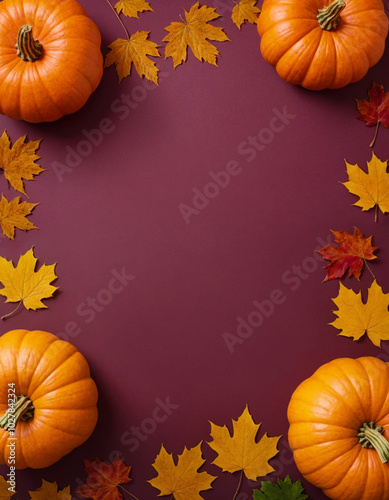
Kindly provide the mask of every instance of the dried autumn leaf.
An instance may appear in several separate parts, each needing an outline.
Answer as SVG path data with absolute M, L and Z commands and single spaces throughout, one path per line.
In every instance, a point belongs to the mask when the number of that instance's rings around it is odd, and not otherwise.
M 59 488 L 56 482 L 48 482 L 43 479 L 41 487 L 34 491 L 29 491 L 30 496 L 30 500 L 72 500 L 70 490 L 70 486 L 65 487 L 63 490 L 59 490 Z
M 134 64 L 136 71 L 141 78 L 145 78 L 157 84 L 159 71 L 155 63 L 148 56 L 160 57 L 157 44 L 147 39 L 150 32 L 144 31 L 134 33 L 129 39 L 117 39 L 109 46 L 110 50 L 106 57 L 104 66 L 108 67 L 115 63 L 117 73 L 120 81 L 131 74 L 132 64 Z
M 299 480 L 293 483 L 288 475 L 283 481 L 279 477 L 276 484 L 270 481 L 263 481 L 261 485 L 261 490 L 253 490 L 253 500 L 304 500 L 308 498 L 309 495 L 303 494 L 304 488 Z
M 354 205 L 362 208 L 364 212 L 376 206 L 376 211 L 375 220 L 377 220 L 377 208 L 378 206 L 383 214 L 389 212 L 389 175 L 387 172 L 387 161 L 383 162 L 378 159 L 373 152 L 371 161 L 367 162 L 368 166 L 368 173 L 366 173 L 357 165 L 351 165 L 346 161 L 347 170 L 349 181 L 343 183 L 350 193 L 357 195 L 360 198 Z
M 27 136 L 20 137 L 11 147 L 11 141 L 5 129 L 0 139 L 0 168 L 4 170 L 5 177 L 15 190 L 25 194 L 23 179 L 28 180 L 34 180 L 34 176 L 44 171 L 35 161 L 41 158 L 36 155 L 36 151 L 39 147 L 41 140 L 25 142 Z
M 34 207 L 38 205 L 37 203 L 20 202 L 19 197 L 15 198 L 9 202 L 3 194 L 0 203 L 0 225 L 3 232 L 9 239 L 14 239 L 15 231 L 16 228 L 26 231 L 33 229 L 37 227 L 26 218 L 30 214 Z
M 6 302 L 19 302 L 18 308 L 22 302 L 26 309 L 33 309 L 46 308 L 47 306 L 42 303 L 42 299 L 53 297 L 52 296 L 57 287 L 52 286 L 50 283 L 57 278 L 54 271 L 55 264 L 47 266 L 43 264 L 36 273 L 35 270 L 37 260 L 34 255 L 32 247 L 27 253 L 20 257 L 18 264 L 15 268 L 12 262 L 0 256 L 0 281 L 4 288 L 0 289 L 0 294 L 7 298 Z
M 376 125 L 375 135 L 369 147 L 373 147 L 377 136 L 379 125 L 382 124 L 385 128 L 389 128 L 389 92 L 385 93 L 383 85 L 379 85 L 374 82 L 368 93 L 370 101 L 363 99 L 356 99 L 357 107 L 360 113 L 360 115 L 356 118 L 366 122 L 367 126 L 371 127 Z
M 146 11 L 153 11 L 153 10 L 148 2 L 144 0 L 120 0 L 116 3 L 115 8 L 120 15 L 122 11 L 125 16 L 139 18 L 138 13 Z
M 10 500 L 15 493 L 16 493 L 16 488 L 15 491 L 10 490 L 10 485 L 3 476 L 0 476 L 0 500 Z
M 252 24 L 256 24 L 258 19 L 258 15 L 261 11 L 257 6 L 256 8 L 257 0 L 240 0 L 239 4 L 237 3 L 234 7 L 232 11 L 231 19 L 238 28 L 241 29 L 241 25 L 247 21 Z
M 381 340 L 389 340 L 389 294 L 384 294 L 381 287 L 380 288 L 375 279 L 368 291 L 368 297 L 365 305 L 362 300 L 360 291 L 357 295 L 353 290 L 346 288 L 340 281 L 340 286 L 339 295 L 333 301 L 339 309 L 333 313 L 338 317 L 335 321 L 329 324 L 342 331 L 338 335 L 354 338 L 352 340 L 358 340 L 366 333 L 374 345 L 380 347 Z
M 202 457 L 201 446 L 202 443 L 189 450 L 185 448 L 182 454 L 178 456 L 177 466 L 174 462 L 172 454 L 169 455 L 162 444 L 160 452 L 156 458 L 153 466 L 159 475 L 148 482 L 154 487 L 160 490 L 159 496 L 168 495 L 174 495 L 175 500 L 199 500 L 203 498 L 200 494 L 201 491 L 211 489 L 211 483 L 217 478 L 210 475 L 206 472 L 197 472 L 199 468 L 203 465 L 205 461 Z
M 85 498 L 90 498 L 96 500 L 121 500 L 123 497 L 117 486 L 131 482 L 129 475 L 131 467 L 125 465 L 122 459 L 118 457 L 112 462 L 107 464 L 97 457 L 93 462 L 84 458 L 85 471 L 88 475 L 87 482 L 75 491 Z M 125 488 L 121 487 L 126 492 Z
M 233 435 L 230 435 L 229 429 L 226 426 L 220 427 L 211 422 L 211 436 L 214 440 L 208 443 L 211 448 L 218 453 L 218 457 L 212 462 L 224 471 L 232 473 L 238 471 L 243 471 L 247 478 L 254 481 L 259 477 L 265 476 L 275 469 L 267 462 L 278 453 L 277 444 L 281 436 L 269 438 L 266 433 L 262 437 L 259 442 L 256 442 L 256 437 L 261 424 L 255 424 L 247 406 L 244 411 L 237 421 L 233 421 Z
M 165 59 L 172 57 L 175 68 L 187 59 L 188 45 L 197 59 L 216 65 L 216 60 L 219 53 L 215 46 L 206 40 L 219 41 L 229 41 L 227 35 L 223 32 L 223 28 L 213 26 L 207 23 L 221 17 L 216 13 L 216 9 L 205 6 L 199 6 L 199 1 L 191 7 L 189 13 L 185 11 L 185 22 L 173 22 L 165 29 L 169 34 L 162 40 L 167 43 L 165 50 Z
M 355 276 L 359 280 L 364 263 L 368 260 L 372 260 L 378 258 L 374 255 L 374 251 L 378 248 L 371 245 L 372 236 L 365 238 L 361 231 L 355 227 L 353 235 L 344 230 L 338 231 L 331 231 L 335 237 L 335 241 L 339 246 L 329 244 L 317 251 L 325 259 L 332 262 L 323 268 L 328 270 L 324 282 L 329 280 L 343 277 L 348 267 L 348 276 Z

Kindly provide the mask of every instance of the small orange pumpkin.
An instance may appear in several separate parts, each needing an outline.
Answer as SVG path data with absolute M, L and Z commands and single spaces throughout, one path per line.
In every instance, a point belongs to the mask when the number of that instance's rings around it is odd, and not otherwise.
M 100 48 L 101 42 L 100 32 L 94 22 L 88 18 L 85 9 L 75 0 L 2 0 L 0 4 L 0 113 L 15 119 L 22 119 L 29 122 L 50 122 L 77 111 L 84 105 L 101 80 L 103 72 L 103 59 Z
M 307 480 L 324 491 L 329 498 L 336 500 L 388 500 L 389 490 L 389 364 L 377 358 L 371 357 L 362 357 L 357 359 L 343 358 L 336 359 L 322 366 L 309 378 L 300 384 L 293 394 L 288 409 L 288 418 L 290 425 L 288 437 L 297 467 Z
M 382 0 L 264 0 L 261 13 L 258 20 L 258 32 L 261 37 L 260 50 L 265 60 L 275 68 L 280 76 L 289 83 L 302 86 L 312 90 L 320 90 L 326 88 L 339 88 L 359 80 L 365 76 L 369 68 L 376 64 L 383 55 L 389 24 Z
M 0 340 L 0 463 L 20 469 L 48 467 L 86 441 L 94 429 L 97 421 L 97 387 L 91 378 L 87 362 L 80 352 L 72 345 L 47 332 L 39 331 L 13 330 L 3 335 Z

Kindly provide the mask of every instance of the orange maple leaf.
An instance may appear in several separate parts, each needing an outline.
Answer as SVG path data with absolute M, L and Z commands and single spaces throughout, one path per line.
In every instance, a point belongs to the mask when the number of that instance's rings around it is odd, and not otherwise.
M 159 71 L 155 63 L 147 56 L 160 57 L 158 45 L 147 39 L 150 32 L 144 31 L 133 33 L 130 38 L 126 39 L 119 38 L 109 45 L 110 52 L 106 55 L 104 67 L 108 67 L 114 64 L 119 78 L 119 83 L 125 78 L 131 74 L 132 65 L 134 65 L 138 75 L 142 78 L 144 77 L 157 84 Z
M 13 493 L 13 491 L 9 489 L 10 485 L 3 476 L 0 476 L 0 500 L 10 500 L 16 492 L 16 489 Z
M 42 484 L 38 489 L 33 491 L 29 491 L 30 496 L 30 500 L 48 500 L 46 499 L 55 500 L 71 500 L 70 486 L 68 486 L 62 490 L 59 490 L 58 486 L 56 482 L 49 482 L 43 479 Z
M 353 338 L 353 340 L 358 340 L 366 333 L 374 345 L 380 348 L 382 340 L 389 340 L 389 293 L 384 293 L 375 279 L 368 291 L 368 295 L 365 303 L 362 302 L 361 291 L 357 294 L 351 289 L 346 288 L 340 281 L 339 295 L 333 301 L 339 309 L 333 312 L 338 317 L 330 324 L 341 331 L 339 335 Z
M 122 500 L 123 496 L 117 486 L 130 482 L 129 474 L 132 467 L 127 467 L 121 458 L 117 457 L 113 462 L 107 464 L 97 457 L 93 462 L 84 458 L 85 471 L 88 475 L 85 484 L 79 487 L 76 491 L 84 497 L 96 500 Z M 126 492 L 125 488 L 121 487 Z
M 359 280 L 364 263 L 368 260 L 373 260 L 377 258 L 373 253 L 378 247 L 371 246 L 372 236 L 365 238 L 361 231 L 355 227 L 353 235 L 344 230 L 338 231 L 331 231 L 335 237 L 335 241 L 339 246 L 329 244 L 317 251 L 325 259 L 332 262 L 323 268 L 327 270 L 327 274 L 323 282 L 334 279 L 343 277 L 348 267 L 349 269 L 348 276 L 355 276 Z
M 178 456 L 178 463 L 175 465 L 172 454 L 168 454 L 163 445 L 153 465 L 159 475 L 148 482 L 154 487 L 160 490 L 159 496 L 168 495 L 174 495 L 175 500 L 200 500 L 204 497 L 200 496 L 200 492 L 211 488 L 211 484 L 216 477 L 210 475 L 206 472 L 197 472 L 199 468 L 203 465 L 205 461 L 202 457 L 201 448 L 201 442 L 197 446 L 189 450 L 185 448 L 182 454 Z
M 227 35 L 223 32 L 223 28 L 213 26 L 208 23 L 220 17 L 215 8 L 211 8 L 205 5 L 200 7 L 199 2 L 192 6 L 189 12 L 185 12 L 185 22 L 173 22 L 165 29 L 169 34 L 162 40 L 167 43 L 165 50 L 165 59 L 172 57 L 175 68 L 187 59 L 187 50 L 188 45 L 197 59 L 204 61 L 216 66 L 216 60 L 219 53 L 215 46 L 211 44 L 208 40 L 219 41 L 229 41 Z
M 237 421 L 233 421 L 233 435 L 230 435 L 229 429 L 226 426 L 220 427 L 211 422 L 211 436 L 214 440 L 208 443 L 211 448 L 218 453 L 218 457 L 212 462 L 224 471 L 232 473 L 238 471 L 243 471 L 246 477 L 251 480 L 256 481 L 258 477 L 264 477 L 275 469 L 267 462 L 278 453 L 277 444 L 280 437 L 268 437 L 266 432 L 258 442 L 256 442 L 256 437 L 261 424 L 255 424 L 247 406 L 244 411 Z
M 40 158 L 35 154 L 40 144 L 41 140 L 25 142 L 27 136 L 20 137 L 13 145 L 5 129 L 0 139 L 0 168 L 4 170 L 5 177 L 15 190 L 25 194 L 23 179 L 28 180 L 34 180 L 34 176 L 44 171 L 35 161 Z
M 24 201 L 20 203 L 19 196 L 9 202 L 3 194 L 0 203 L 0 226 L 4 235 L 13 240 L 14 238 L 16 228 L 26 231 L 33 229 L 37 229 L 37 227 L 27 219 L 27 217 L 38 203 L 33 204 Z

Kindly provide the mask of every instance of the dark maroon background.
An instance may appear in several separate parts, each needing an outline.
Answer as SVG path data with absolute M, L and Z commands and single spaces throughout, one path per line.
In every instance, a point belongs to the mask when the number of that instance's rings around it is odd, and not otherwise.
M 218 477 L 211 490 L 202 493 L 203 499 L 233 498 L 240 474 L 226 474 L 211 463 L 216 455 L 205 442 L 210 441 L 210 422 L 230 426 L 248 405 L 255 422 L 262 422 L 259 435 L 281 436 L 279 455 L 270 462 L 276 470 L 267 479 L 275 480 L 290 474 L 293 480 L 301 479 L 310 498 L 321 500 L 326 496 L 301 477 L 288 451 L 286 410 L 294 388 L 324 363 L 338 357 L 373 355 L 389 360 L 389 344 L 384 342 L 381 351 L 366 338 L 354 343 L 328 324 L 335 319 L 333 301 L 339 290 L 338 280 L 323 284 L 325 262 L 314 252 L 332 239 L 330 229 L 352 231 L 355 225 L 379 247 L 377 260 L 370 265 L 385 293 L 389 291 L 389 248 L 388 217 L 380 213 L 376 224 L 373 211 L 363 212 L 352 204 L 358 200 L 340 183 L 347 181 L 345 160 L 365 168 L 373 153 L 369 145 L 375 131 L 356 119 L 355 98 L 365 98 L 373 80 L 389 89 L 388 52 L 363 80 L 340 90 L 312 92 L 286 84 L 260 56 L 260 40 L 254 25 L 244 24 L 240 32 L 230 19 L 233 0 L 207 2 L 223 16 L 212 24 L 223 27 L 231 41 L 215 44 L 221 53 L 217 68 L 199 61 L 189 52 L 188 61 L 173 71 L 172 59 L 164 60 L 164 27 L 179 19 L 194 1 L 149 1 L 155 11 L 141 14 L 139 20 L 123 18 L 130 32 L 151 30 L 150 39 L 160 45 L 161 58 L 155 59 L 161 71 L 159 87 L 140 79 L 135 71 L 119 85 L 114 67 L 106 69 L 100 86 L 80 112 L 52 124 L 33 125 L 0 117 L 1 133 L 5 128 L 13 141 L 26 132 L 29 140 L 42 139 L 40 164 L 47 170 L 25 185 L 30 202 L 40 202 L 29 219 L 41 229 L 25 233 L 18 230 L 14 241 L 0 237 L 0 255 L 15 262 L 33 246 L 40 265 L 56 263 L 58 292 L 45 302 L 48 309 L 35 312 L 23 310 L 1 323 L 1 333 L 17 328 L 42 329 L 69 339 L 86 357 L 99 390 L 99 420 L 94 433 L 85 444 L 48 469 L 18 471 L 18 500 L 29 499 L 27 492 L 40 486 L 42 477 L 75 490 L 85 476 L 82 458 L 109 460 L 118 452 L 132 468 L 129 490 L 141 500 L 156 498 L 159 492 L 146 482 L 157 475 L 152 465 L 163 443 L 169 453 L 179 454 L 203 441 L 203 456 L 208 460 L 203 469 Z M 186 223 L 179 204 L 193 205 L 194 189 L 203 190 L 212 179 L 209 172 L 225 171 L 228 162 L 237 162 L 237 176 Z M 246 340 L 229 351 L 223 336 L 226 332 L 236 336 L 239 316 L 247 320 L 255 301 L 267 303 L 278 294 L 283 299 Z M 103 54 L 111 42 L 125 34 L 105 1 L 84 0 L 80 1 L 101 29 Z M 274 108 L 295 117 L 270 139 L 266 128 L 273 124 Z M 373 278 L 365 269 L 361 281 L 345 278 L 344 284 L 365 296 Z M 251 160 L 243 144 L 259 134 L 270 142 Z M 84 151 L 79 164 L 58 175 L 54 165 L 65 165 L 68 149 Z M 389 131 L 381 127 L 375 149 L 378 158 L 387 160 Z M 105 124 L 111 123 L 99 145 L 87 146 L 85 133 Z M 110 295 L 106 291 L 115 271 L 130 276 L 120 292 Z M 249 500 L 256 485 L 244 479 L 239 500 Z M 128 442 L 133 426 L 143 429 L 138 448 Z M 118 110 L 114 103 L 123 94 L 130 95 L 131 108 Z M 88 298 L 105 303 L 93 316 L 86 311 Z M 168 399 L 175 406 L 165 418 L 157 403 Z M 8 199 L 17 195 L 2 178 L 2 190 Z M 10 312 L 15 305 L 1 302 L 1 315 Z

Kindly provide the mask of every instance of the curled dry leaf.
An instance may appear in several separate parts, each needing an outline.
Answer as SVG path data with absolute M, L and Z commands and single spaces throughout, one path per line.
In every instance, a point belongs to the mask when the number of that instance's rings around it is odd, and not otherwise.
M 366 333 L 374 345 L 380 347 L 381 340 L 389 340 L 389 294 L 384 294 L 381 287 L 380 288 L 375 279 L 368 291 L 368 297 L 365 305 L 362 300 L 360 291 L 357 295 L 353 290 L 346 288 L 340 281 L 339 295 L 333 301 L 339 309 L 333 313 L 338 317 L 335 321 L 329 324 L 342 331 L 338 335 L 354 338 L 352 340 L 358 340 Z
M 25 194 L 23 179 L 28 180 L 34 180 L 34 176 L 40 174 L 44 169 L 34 162 L 40 158 L 36 155 L 36 151 L 39 147 L 41 140 L 25 142 L 27 136 L 20 137 L 12 146 L 9 136 L 5 130 L 0 139 L 0 168 L 3 169 L 5 177 L 13 188 L 17 191 Z
M 222 29 L 208 23 L 220 17 L 215 8 L 211 8 L 204 5 L 200 7 L 199 2 L 192 6 L 189 12 L 185 12 L 185 21 L 181 22 L 173 22 L 165 29 L 169 34 L 162 40 L 167 43 L 165 50 L 165 59 L 172 57 L 175 68 L 187 59 L 187 53 L 189 46 L 196 58 L 216 66 L 216 61 L 219 53 L 216 47 L 206 40 L 218 41 L 221 42 L 230 40 Z
M 252 24 L 257 24 L 258 16 L 261 11 L 256 5 L 258 0 L 240 0 L 233 8 L 231 18 L 235 25 L 241 30 L 241 25 L 247 21 Z
M 25 201 L 21 202 L 20 203 L 19 196 L 9 202 L 3 194 L 0 203 L 0 225 L 4 235 L 13 240 L 14 238 L 16 228 L 22 230 L 26 231 L 37 228 L 34 224 L 27 219 L 27 217 L 38 204 L 29 203 Z
M 43 479 L 41 487 L 34 491 L 29 491 L 30 496 L 30 500 L 72 500 L 70 490 L 70 486 L 65 487 L 64 489 L 60 490 L 56 482 L 49 482 Z
M 163 445 L 162 446 L 160 452 L 156 458 L 153 466 L 159 475 L 149 481 L 152 486 L 160 490 L 159 496 L 168 495 L 174 495 L 175 500 L 202 500 L 200 492 L 211 489 L 211 483 L 217 478 L 210 475 L 206 472 L 198 472 L 198 469 L 203 465 L 205 461 L 202 457 L 201 446 L 201 442 L 197 446 L 189 450 L 185 448 L 182 454 L 178 456 L 177 466 L 174 462 L 172 454 L 168 454 Z
M 134 64 L 136 71 L 141 78 L 145 78 L 157 84 L 159 71 L 155 63 L 147 56 L 160 57 L 157 44 L 147 39 L 150 32 L 144 31 L 134 33 L 129 39 L 116 39 L 109 47 L 110 51 L 105 58 L 105 68 L 115 64 L 117 73 L 120 81 L 131 74 L 132 64 Z

